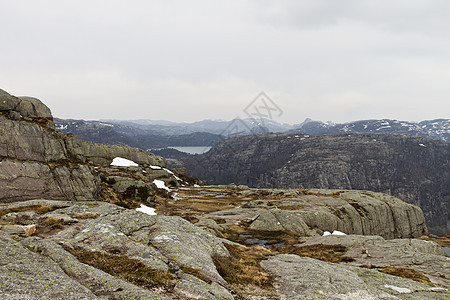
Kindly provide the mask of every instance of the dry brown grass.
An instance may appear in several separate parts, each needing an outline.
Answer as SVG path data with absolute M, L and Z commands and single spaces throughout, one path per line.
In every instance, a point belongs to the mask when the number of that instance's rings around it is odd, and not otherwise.
M 90 265 L 116 277 L 141 287 L 148 289 L 159 287 L 168 290 L 172 290 L 176 282 L 176 278 L 174 274 L 170 272 L 152 269 L 137 259 L 133 259 L 125 256 L 106 253 L 93 251 L 85 251 L 78 249 L 74 250 L 69 251 L 82 262 Z
M 355 261 L 350 257 L 342 256 L 346 253 L 347 249 L 345 246 L 339 245 L 332 245 L 316 244 L 318 245 L 300 246 L 290 245 L 286 246 L 274 247 L 274 251 L 275 250 L 281 253 L 288 254 L 296 254 L 296 255 L 308 257 L 334 263 Z
M 251 285 L 255 285 L 257 286 L 271 288 L 273 279 L 271 275 L 264 270 L 259 264 L 260 261 L 266 259 L 269 255 L 273 254 L 270 250 L 262 247 L 249 247 L 225 244 L 231 255 L 230 257 L 215 255 L 213 257 L 214 262 L 219 273 L 229 284 Z
M 419 239 L 436 242 L 437 243 L 441 246 L 444 247 L 450 247 L 450 234 L 436 235 L 434 235 L 430 234 L 430 235 L 420 237 Z
M 126 208 L 130 209 L 134 209 L 140 207 L 141 202 L 138 201 L 132 198 L 123 197 L 123 196 L 115 191 L 108 183 L 102 181 L 101 186 L 101 194 L 100 194 L 102 201 L 106 202 Z
M 392 275 L 412 280 L 434 287 L 434 286 L 431 282 L 428 277 L 417 271 L 413 269 L 396 267 L 390 266 L 386 266 L 382 267 L 373 265 L 369 266 L 364 265 L 360 267 L 362 267 L 372 269 L 376 269 L 381 272 Z
M 204 274 L 202 274 L 200 269 L 193 268 L 189 267 L 182 267 L 180 268 L 184 273 L 192 275 L 208 283 L 211 283 L 211 280 L 207 278 Z
M 9 213 L 16 212 L 34 212 L 39 214 L 43 214 L 54 210 L 57 209 L 46 205 L 34 205 L 30 206 L 24 206 L 20 207 L 12 208 L 5 209 L 0 211 L 0 217 L 5 215 Z

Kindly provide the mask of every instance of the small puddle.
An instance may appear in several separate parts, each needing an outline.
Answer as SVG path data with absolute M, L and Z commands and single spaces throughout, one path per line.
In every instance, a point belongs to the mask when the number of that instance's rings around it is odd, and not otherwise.
M 217 193 L 212 191 L 207 191 L 201 190 L 203 191 L 199 191 L 198 190 L 197 195 L 208 194 Z
M 252 235 L 244 234 L 240 234 L 239 237 L 244 239 L 243 242 L 246 245 L 251 247 L 258 246 L 266 247 L 273 246 L 284 246 L 285 244 L 284 242 L 280 242 L 276 240 L 271 240 L 261 239 L 257 238 Z
M 449 257 L 450 255 L 450 247 L 442 247 L 445 252 Z

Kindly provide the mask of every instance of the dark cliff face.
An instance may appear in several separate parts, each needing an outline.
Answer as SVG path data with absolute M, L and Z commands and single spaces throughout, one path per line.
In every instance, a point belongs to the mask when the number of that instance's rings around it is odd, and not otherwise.
M 356 135 L 311 136 L 298 134 L 267 134 L 261 135 L 238 137 L 228 139 L 212 148 L 208 153 L 187 158 L 183 161 L 189 173 L 209 183 L 220 184 L 234 183 L 247 185 L 253 187 L 316 188 L 358 189 L 371 190 L 390 194 L 408 202 L 419 206 L 423 209 L 430 231 L 436 233 L 445 233 L 450 231 L 447 225 L 450 196 L 450 145 L 444 142 L 406 135 L 390 135 L 386 134 Z

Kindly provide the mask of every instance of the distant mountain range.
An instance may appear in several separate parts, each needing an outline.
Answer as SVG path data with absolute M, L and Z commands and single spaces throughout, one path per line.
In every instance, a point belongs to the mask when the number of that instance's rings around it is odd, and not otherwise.
M 379 133 L 406 134 L 442 140 L 446 142 L 450 142 L 450 119 L 439 119 L 422 121 L 417 123 L 413 122 L 384 119 L 380 120 L 364 120 L 338 124 L 329 122 L 314 121 L 309 118 L 299 124 L 292 125 L 267 119 L 258 120 L 252 119 L 235 119 L 230 121 L 220 120 L 205 120 L 192 123 L 181 123 L 159 120 L 110 120 L 90 121 L 55 118 L 56 128 L 66 133 L 73 133 L 85 140 L 107 144 L 125 144 L 143 149 L 164 148 L 170 146 L 212 146 L 225 137 L 273 132 L 278 133 L 300 133 L 314 135 L 325 135 L 345 133 L 354 133 L 358 134 Z
M 439 139 L 449 143 L 450 139 L 450 119 L 443 119 L 427 120 L 416 123 L 412 122 L 385 119 L 379 120 L 366 120 L 337 124 L 320 122 L 307 119 L 298 128 L 288 131 L 288 133 L 301 133 L 313 135 L 326 135 L 344 133 L 355 133 L 359 134 L 374 133 L 408 134 L 414 136 L 421 136 L 435 139 Z
M 81 139 L 93 142 L 105 144 L 124 144 L 146 150 L 158 148 L 164 148 L 172 146 L 195 146 L 214 145 L 225 137 L 207 132 L 191 132 L 183 134 L 184 131 L 180 130 L 178 135 L 172 134 L 167 134 L 167 131 L 161 131 L 155 130 L 146 125 L 140 125 L 133 123 L 123 122 L 111 123 L 99 121 L 90 121 L 54 118 L 56 129 L 66 133 L 72 133 L 80 137 Z M 169 131 L 173 129 L 172 126 Z

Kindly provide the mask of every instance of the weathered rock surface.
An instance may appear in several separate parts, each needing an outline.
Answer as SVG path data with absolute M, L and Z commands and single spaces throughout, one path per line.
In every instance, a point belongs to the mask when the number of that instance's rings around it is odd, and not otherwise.
M 442 141 L 404 135 L 374 134 L 356 135 L 312 136 L 297 134 L 266 134 L 229 138 L 216 145 L 207 153 L 187 158 L 184 161 L 189 174 L 211 184 L 244 184 L 252 187 L 265 188 L 313 188 L 370 190 L 389 194 L 422 208 L 430 231 L 437 234 L 449 233 L 450 229 L 447 225 L 450 202 L 450 144 Z
M 94 201 L 81 202 L 46 200 L 30 200 L 8 204 L 9 213 L 1 214 L 0 223 L 37 224 L 36 236 L 27 237 L 20 231 L 10 233 L 22 240 L 21 244 L 39 253 L 33 255 L 50 262 L 52 266 L 64 274 L 67 281 L 86 289 L 86 294 L 76 295 L 81 299 L 98 297 L 104 299 L 161 299 L 165 297 L 172 299 L 233 299 L 227 283 L 217 269 L 212 257 L 217 255 L 226 257 L 230 255 L 222 240 L 178 217 L 168 216 L 151 216 L 104 202 Z M 375 270 L 368 270 L 357 267 L 364 258 L 358 258 L 346 265 L 329 264 L 315 260 L 307 260 L 306 268 L 303 258 L 296 257 L 293 261 L 275 256 L 262 262 L 262 266 L 275 276 L 274 286 L 278 296 L 266 299 L 295 299 L 314 298 L 315 293 L 322 290 L 320 297 L 342 299 L 373 297 L 378 294 L 395 296 L 401 299 L 445 299 L 445 292 L 408 280 L 382 274 Z M 448 263 L 434 243 L 412 240 L 398 240 L 386 241 L 379 237 L 358 237 L 348 236 L 349 241 L 332 237 L 299 238 L 299 243 L 305 240 L 300 246 L 320 243 L 327 244 L 322 239 L 328 238 L 329 244 L 337 243 L 345 245 L 348 249 L 347 256 L 360 251 L 358 244 L 362 241 L 372 254 L 374 264 L 410 266 L 426 274 L 439 286 L 448 286 L 447 272 L 442 270 Z M 159 289 L 147 290 L 121 280 L 95 268 L 82 263 L 66 249 L 74 248 L 79 251 L 109 253 L 139 260 L 151 269 L 174 272 L 176 279 L 175 287 L 161 294 Z M 265 205 L 278 206 L 293 205 L 293 199 L 298 191 L 285 191 L 284 198 L 280 191 L 261 190 L 264 199 L 248 202 L 248 198 L 255 198 L 256 189 L 235 188 L 232 195 L 234 205 L 241 203 L 255 208 L 237 208 L 251 213 L 269 211 Z M 328 191 L 329 195 L 309 194 L 302 204 L 313 213 L 313 203 L 320 212 L 320 201 L 324 207 L 330 206 L 326 199 L 340 199 L 334 191 Z M 225 219 L 225 225 L 206 218 L 201 218 L 198 225 L 207 225 L 214 229 L 224 228 L 230 220 L 240 223 L 236 216 L 227 211 L 218 212 L 213 219 L 220 220 L 220 212 Z M 213 188 L 220 197 L 216 198 L 207 188 L 193 188 L 191 195 L 195 197 L 195 192 L 204 191 L 199 194 L 228 203 L 225 188 Z M 45 225 L 47 219 L 62 225 L 53 229 L 52 225 Z M 400 294 L 395 290 L 410 289 L 410 294 Z M 33 211 L 37 206 L 46 208 L 45 212 Z M 246 202 L 238 202 L 241 192 Z M 320 290 L 312 290 L 313 286 L 321 286 Z M 383 260 L 383 253 L 392 258 Z M 5 274 L 14 276 L 8 268 Z M 387 196 L 388 201 L 399 201 Z M 318 228 L 309 229 L 317 234 Z M 178 197 L 185 197 L 180 190 Z M 0 246 L 0 258 L 4 254 Z M 38 298 L 31 294 L 30 299 Z M 57 271 L 48 271 L 51 275 Z M 7 291 L 2 287 L 1 292 Z
M 274 285 L 281 299 L 395 299 L 448 299 L 450 293 L 446 290 L 434 288 L 417 282 L 402 278 L 385 274 L 372 270 L 346 266 L 319 261 L 314 259 L 295 255 L 278 255 L 260 263 L 264 268 L 276 276 Z
M 450 286 L 450 258 L 447 257 L 441 246 L 433 242 L 416 239 L 401 239 L 385 240 L 379 236 L 367 236 L 353 235 L 341 236 L 332 235 L 328 236 L 314 237 L 301 239 L 302 243 L 296 246 L 301 247 L 316 245 L 341 245 L 346 247 L 347 249 L 343 256 L 352 258 L 354 260 L 345 264 L 357 266 L 365 265 L 369 266 L 409 268 L 417 271 L 427 276 L 432 283 L 442 286 Z
M 100 270 L 82 263 L 78 261 L 75 257 L 65 250 L 59 245 L 52 241 L 37 239 L 24 240 L 24 244 L 52 260 L 69 276 L 74 280 L 87 288 L 93 294 L 100 298 L 113 299 L 149 299 L 156 300 L 165 298 L 146 290 L 116 278 Z
M 229 220 L 228 224 L 246 220 L 249 224 L 248 229 L 260 231 L 294 231 L 303 235 L 317 235 L 327 231 L 331 232 L 336 230 L 350 234 L 378 235 L 388 239 L 412 237 L 417 237 L 427 234 L 427 230 L 424 217 L 421 209 L 391 196 L 379 193 L 363 191 L 328 190 L 313 189 L 309 190 L 266 190 L 262 199 L 244 203 L 242 207 L 210 213 L 200 217 L 216 219 Z M 235 193 L 247 194 L 252 191 L 255 193 L 259 190 L 250 190 Z
M 39 255 L 29 250 L 5 233 L 0 230 L 0 298 L 3 299 L 69 299 L 97 299 L 96 295 L 87 288 L 66 274 L 55 262 L 48 258 Z
M 178 278 L 175 289 L 171 292 L 174 298 L 189 299 L 234 299 L 226 288 L 227 284 L 217 271 L 212 259 L 214 255 L 228 256 L 229 253 L 220 239 L 178 217 L 162 216 L 152 216 L 133 210 L 125 209 L 108 203 L 87 201 L 80 203 L 68 201 L 31 200 L 8 205 L 8 209 L 31 208 L 41 205 L 49 208 L 53 211 L 41 214 L 23 212 L 19 214 L 22 218 L 13 218 L 13 212 L 0 218 L 0 222 L 17 221 L 24 222 L 24 215 L 28 216 L 27 221 L 42 224 L 38 221 L 47 219 L 58 220 L 64 224 L 64 228 L 44 238 L 32 237 L 22 240 L 22 244 L 49 258 L 73 280 L 85 287 L 96 296 L 103 296 L 107 299 L 163 299 L 149 291 L 120 280 L 93 267 L 84 264 L 63 248 L 74 248 L 84 251 L 99 251 L 128 257 L 139 260 L 152 269 L 166 271 L 176 272 Z M 23 229 L 8 233 L 23 236 Z M 0 258 L 4 254 L 0 247 Z
M 0 111 L 9 111 L 14 109 L 18 104 L 18 99 L 15 97 L 9 94 L 5 91 L 1 89 L 0 90 Z
M 31 97 L 19 97 L 19 103 L 16 109 L 23 117 L 36 118 L 44 118 L 49 120 L 53 120 L 51 110 L 38 99 Z
M 55 199 L 62 200 L 66 199 L 75 200 L 93 200 L 98 198 L 99 190 L 99 178 L 92 173 L 93 168 L 87 165 L 77 165 L 73 168 L 63 165 L 52 167 L 47 164 L 30 161 L 23 161 L 4 159 L 0 162 L 0 187 L 2 194 L 0 197 L 0 201 L 4 203 L 44 197 L 50 199 Z

